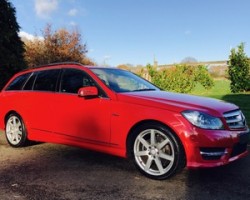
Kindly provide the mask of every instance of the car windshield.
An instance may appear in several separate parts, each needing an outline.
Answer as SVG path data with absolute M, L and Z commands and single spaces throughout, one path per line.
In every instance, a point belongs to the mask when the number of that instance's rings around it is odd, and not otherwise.
M 114 91 L 119 93 L 124 92 L 146 91 L 161 90 L 147 81 L 132 73 L 131 72 L 119 69 L 105 68 L 92 68 L 91 70 L 111 89 Z

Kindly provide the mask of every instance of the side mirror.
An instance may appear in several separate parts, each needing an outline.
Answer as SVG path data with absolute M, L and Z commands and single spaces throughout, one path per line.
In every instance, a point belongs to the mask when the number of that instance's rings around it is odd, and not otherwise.
M 81 97 L 97 97 L 98 95 L 98 90 L 97 88 L 93 86 L 88 86 L 90 87 L 83 87 L 78 90 L 78 96 Z

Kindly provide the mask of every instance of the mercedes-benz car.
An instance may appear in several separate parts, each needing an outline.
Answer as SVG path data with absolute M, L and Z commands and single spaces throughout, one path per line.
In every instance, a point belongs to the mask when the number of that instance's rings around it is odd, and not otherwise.
M 58 63 L 27 70 L 16 74 L 6 85 L 0 93 L 0 128 L 4 130 L 9 144 L 13 147 L 21 147 L 26 145 L 31 141 L 58 143 L 80 147 L 131 159 L 140 172 L 150 178 L 157 179 L 166 179 L 184 167 L 214 167 L 224 165 L 248 155 L 247 147 L 249 132 L 245 118 L 239 107 L 233 104 L 213 99 L 163 91 L 151 83 L 128 71 L 115 68 L 89 67 L 76 63 Z

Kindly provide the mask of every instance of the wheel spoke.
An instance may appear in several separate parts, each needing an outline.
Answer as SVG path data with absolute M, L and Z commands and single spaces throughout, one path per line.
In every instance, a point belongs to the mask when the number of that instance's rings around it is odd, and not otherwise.
M 156 165 L 161 175 L 162 173 L 163 175 L 164 171 L 161 161 L 157 156 L 155 159 L 155 161 Z
M 16 117 L 13 117 L 13 126 L 16 127 Z
M 152 164 L 153 158 L 150 156 L 149 155 L 147 162 L 145 166 L 145 171 L 148 171 L 150 168 Z
M 10 130 L 13 129 L 13 123 L 11 122 L 7 124 L 7 126 Z
M 161 149 L 167 144 L 169 143 L 169 139 L 167 137 L 165 140 L 158 145 L 158 149 L 160 150 Z
M 21 126 L 21 122 L 19 120 L 16 124 L 16 128 L 22 127 Z
M 141 143 L 148 149 L 149 145 L 148 143 L 144 138 L 140 137 L 138 138 Z
M 10 135 L 11 138 L 10 138 L 13 143 L 15 139 L 15 135 L 12 131 Z
M 135 155 L 138 156 L 148 156 L 148 151 L 138 151 L 140 152 L 136 152 Z
M 18 136 L 17 131 L 14 135 L 15 141 L 16 142 L 18 142 Z
M 16 132 L 18 135 L 22 135 L 22 128 L 20 131 L 19 127 L 16 131 Z
M 16 141 L 18 141 L 19 143 L 21 136 L 22 133 L 19 131 L 17 131 L 16 134 Z
M 151 129 L 150 137 L 150 141 L 151 145 L 155 145 L 155 130 Z
M 174 156 L 165 154 L 166 153 L 161 152 L 159 155 L 159 157 L 172 162 L 174 160 Z

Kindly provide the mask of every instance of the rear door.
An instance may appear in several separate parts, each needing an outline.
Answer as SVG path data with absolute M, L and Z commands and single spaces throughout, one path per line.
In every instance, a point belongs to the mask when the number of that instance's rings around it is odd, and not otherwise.
M 23 88 L 24 99 L 23 99 L 25 110 L 25 119 L 27 122 L 30 129 L 45 133 L 53 131 L 53 125 L 54 127 L 53 118 L 53 112 L 54 114 L 53 108 L 56 101 L 55 93 L 59 78 L 60 73 L 60 69 L 51 69 L 49 70 L 45 70 L 34 72 L 26 83 Z M 31 137 L 33 132 L 31 131 Z M 48 136 L 43 136 L 46 137 Z

